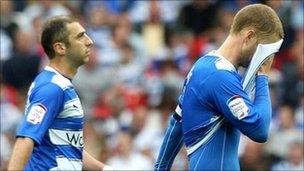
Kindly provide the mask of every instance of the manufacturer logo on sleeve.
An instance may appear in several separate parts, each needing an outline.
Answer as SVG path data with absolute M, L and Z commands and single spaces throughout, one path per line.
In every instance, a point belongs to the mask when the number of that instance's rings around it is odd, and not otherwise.
M 247 117 L 249 113 L 249 109 L 248 107 L 241 96 L 237 95 L 229 99 L 227 103 L 230 110 L 233 115 L 240 120 L 246 117 L 246 115 Z
M 35 124 L 40 124 L 42 121 L 44 117 L 46 112 L 47 112 L 47 110 L 45 106 L 39 103 L 40 104 L 35 104 L 31 107 L 27 116 L 26 122 L 27 121 L 31 123 L 37 125 Z

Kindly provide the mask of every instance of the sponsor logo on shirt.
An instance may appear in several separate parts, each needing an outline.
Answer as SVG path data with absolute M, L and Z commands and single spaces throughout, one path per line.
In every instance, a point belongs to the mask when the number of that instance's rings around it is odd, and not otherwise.
M 71 145 L 75 147 L 83 147 L 84 145 L 83 135 L 83 131 L 72 131 L 64 130 L 50 129 L 49 132 L 50 139 L 53 144 L 56 145 Z
M 47 112 L 47 109 L 43 104 L 39 103 L 38 104 L 34 104 L 30 109 L 26 119 L 26 121 L 36 125 L 36 124 L 40 124 L 42 121 L 46 112 Z
M 249 109 L 241 96 L 237 95 L 235 96 L 234 96 L 228 100 L 228 103 L 227 103 L 230 110 L 233 115 L 240 120 L 246 117 L 249 113 Z
M 83 142 L 83 137 L 82 133 L 70 133 L 66 132 L 66 137 L 70 144 L 74 146 L 81 147 L 82 147 L 84 143 Z

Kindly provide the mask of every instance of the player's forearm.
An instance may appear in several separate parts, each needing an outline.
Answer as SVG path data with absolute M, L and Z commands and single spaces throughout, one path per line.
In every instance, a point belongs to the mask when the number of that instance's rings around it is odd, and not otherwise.
M 268 136 L 268 132 L 272 114 L 271 105 L 270 95 L 269 93 L 268 80 L 267 76 L 258 75 L 256 85 L 256 91 L 254 104 L 256 108 L 256 111 L 259 113 L 260 117 L 258 126 L 251 136 L 253 136 L 257 142 L 264 142 L 267 140 Z
M 16 141 L 12 154 L 8 167 L 8 170 L 24 170 L 24 168 L 26 164 L 32 153 L 34 145 L 34 141 L 32 139 L 28 138 L 23 138 L 19 137 Z
M 112 170 L 112 168 L 108 166 L 97 160 L 84 150 L 83 151 L 83 169 L 86 170 L 102 170 L 100 171 L 107 170 Z
M 182 127 L 181 122 L 179 122 L 172 116 L 171 116 L 166 133 L 160 150 L 155 166 L 155 170 L 170 170 L 170 169 L 175 157 L 180 150 L 182 146 L 183 138 Z
M 272 113 L 272 109 L 270 96 L 268 82 L 268 77 L 259 75 L 257 78 L 256 91 L 255 99 L 254 103 L 256 107 L 262 116 L 261 116 L 266 123 L 264 123 L 270 125 L 270 121 Z

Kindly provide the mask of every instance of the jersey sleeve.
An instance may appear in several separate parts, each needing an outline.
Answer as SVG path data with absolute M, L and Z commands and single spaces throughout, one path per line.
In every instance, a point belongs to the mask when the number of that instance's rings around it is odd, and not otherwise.
M 54 84 L 50 83 L 32 90 L 34 91 L 30 94 L 28 103 L 25 111 L 25 115 L 20 124 L 17 132 L 16 137 L 27 137 L 33 139 L 35 143 L 40 144 L 43 137 L 50 126 L 60 111 L 62 107 L 64 95 L 63 97 L 63 90 L 58 86 Z
M 251 102 L 247 94 L 243 89 L 240 81 L 235 74 L 228 71 L 222 70 L 217 72 L 210 77 L 205 85 L 205 87 L 207 90 L 208 97 L 216 109 L 219 114 L 223 114 L 230 122 L 244 134 L 253 140 L 257 142 L 265 142 L 267 139 L 269 127 L 271 116 L 271 105 L 269 92 L 268 87 L 268 80 L 267 76 L 258 76 L 256 79 L 256 96 L 254 102 Z
M 170 170 L 171 167 L 174 160 L 176 156 L 180 150 L 183 144 L 183 137 L 182 126 L 181 122 L 177 120 L 178 115 L 175 112 L 171 117 L 169 121 L 168 125 L 163 142 L 162 143 L 160 151 L 155 165 L 155 169 L 153 169 L 157 171 L 162 170 Z

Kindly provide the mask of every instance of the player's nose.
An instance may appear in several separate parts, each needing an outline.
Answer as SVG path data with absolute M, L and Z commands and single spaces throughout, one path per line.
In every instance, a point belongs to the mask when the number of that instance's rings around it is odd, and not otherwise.
M 92 39 L 87 35 L 86 36 L 86 44 L 87 46 L 91 46 L 93 43 Z

